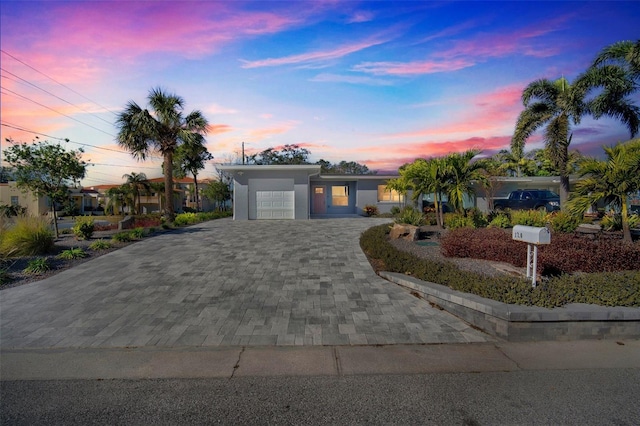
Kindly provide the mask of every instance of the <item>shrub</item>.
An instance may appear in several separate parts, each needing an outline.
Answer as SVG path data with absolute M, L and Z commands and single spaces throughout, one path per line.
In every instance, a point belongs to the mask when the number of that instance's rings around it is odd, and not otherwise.
M 62 251 L 58 256 L 58 258 L 66 260 L 70 260 L 83 258 L 87 256 L 87 253 L 81 248 L 72 248 Z
M 5 256 L 30 256 L 44 254 L 51 251 L 54 246 L 54 235 L 48 223 L 44 218 L 33 216 L 24 216 L 16 218 L 14 226 L 3 231 L 0 236 L 0 253 Z
M 9 268 L 0 267 L 0 285 L 3 285 L 11 281 L 11 275 L 8 269 Z
M 174 222 L 177 226 L 184 226 L 194 224 L 198 222 L 197 216 L 195 213 L 189 212 L 187 213 L 183 213 L 176 215 Z
M 488 226 L 490 227 L 497 228 L 509 228 L 511 225 L 511 220 L 507 214 L 505 213 L 498 213 L 500 214 L 496 214 L 490 222 Z
M 410 206 L 407 206 L 402 210 L 400 214 L 395 220 L 396 223 L 402 224 L 406 224 L 416 226 L 420 226 L 424 225 L 425 221 L 423 214 L 419 211 Z
M 149 214 L 145 215 L 136 216 L 134 220 L 134 227 L 136 228 L 140 227 L 144 228 L 155 227 L 160 226 L 162 222 L 162 217 L 158 214 Z
M 474 223 L 471 217 L 466 217 L 458 213 L 444 213 L 444 224 L 446 228 L 451 229 L 463 228 L 466 227 L 475 228 Z
M 368 216 L 374 216 L 379 214 L 379 211 L 377 206 L 373 205 L 365 205 L 363 209 L 364 213 Z
M 622 230 L 622 217 L 620 213 L 609 212 L 603 216 L 600 223 L 602 229 L 606 231 L 618 231 Z M 636 214 L 631 214 L 633 215 L 629 215 L 629 222 L 630 228 L 636 228 L 640 226 L 640 215 Z
M 390 210 L 390 213 L 395 216 L 399 214 L 400 214 L 401 210 L 399 206 L 392 206 Z
M 38 275 L 43 273 L 51 269 L 47 259 L 43 257 L 38 257 L 40 258 L 33 259 L 28 262 L 27 267 L 22 271 L 26 274 L 34 275 Z
M 78 239 L 82 239 L 87 240 L 91 238 L 95 229 L 94 225 L 94 221 L 93 217 L 82 216 L 77 218 L 75 224 L 72 229 L 75 235 Z
M 21 216 L 25 215 L 27 211 L 27 207 L 22 207 L 18 205 L 8 205 L 0 204 L 0 216 L 8 218 L 15 216 Z
M 419 279 L 444 285 L 459 291 L 475 294 L 505 303 L 540 306 L 549 308 L 562 306 L 568 303 L 592 303 L 609 306 L 640 306 L 640 271 L 611 272 L 594 274 L 564 275 L 541 282 L 537 287 L 533 288 L 528 280 L 508 276 L 492 277 L 470 272 L 462 271 L 450 262 L 438 262 L 420 259 L 413 255 L 399 250 L 389 243 L 387 236 L 389 229 L 387 224 L 371 228 L 363 233 L 360 240 L 361 247 L 371 260 L 377 271 L 384 270 L 402 273 L 408 273 Z M 476 230 L 468 228 L 463 228 L 446 234 L 463 233 L 473 235 L 479 231 L 508 236 L 505 232 L 499 229 L 490 229 Z
M 620 240 L 600 238 L 594 240 L 581 236 L 556 232 L 551 235 L 551 245 L 541 245 L 538 250 L 538 272 L 547 275 L 559 275 L 563 273 L 584 272 L 588 273 L 621 271 L 638 269 L 640 262 L 640 243 L 626 243 Z M 472 258 L 506 262 L 518 267 L 526 266 L 526 244 L 512 239 L 511 235 L 503 230 L 495 228 L 474 229 L 463 228 L 453 230 L 442 236 L 440 241 L 442 253 L 447 257 Z
M 467 217 L 470 217 L 473 224 L 473 227 L 478 228 L 485 227 L 489 224 L 487 216 L 483 214 L 480 210 L 474 207 L 467 211 Z
M 132 239 L 130 233 L 127 231 L 123 231 L 117 233 L 112 236 L 112 240 L 115 242 L 130 242 Z
M 546 217 L 547 215 L 545 211 L 535 210 L 510 210 L 511 224 L 512 226 L 519 225 L 542 227 L 546 226 L 547 219 Z
M 570 233 L 575 231 L 582 221 L 579 217 L 562 211 L 558 212 L 554 212 L 548 216 L 551 228 L 555 232 L 559 232 Z
M 92 250 L 103 250 L 111 248 L 111 243 L 102 239 L 93 242 L 89 247 Z
M 129 231 L 129 235 L 130 235 L 132 239 L 140 239 L 144 238 L 145 234 L 145 232 L 144 228 L 140 227 L 138 227 L 134 229 Z

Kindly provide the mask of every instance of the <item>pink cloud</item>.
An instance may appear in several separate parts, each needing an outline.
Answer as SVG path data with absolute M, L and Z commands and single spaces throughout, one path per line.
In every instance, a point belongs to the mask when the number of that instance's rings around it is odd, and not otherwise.
M 212 136 L 234 131 L 233 127 L 229 125 L 225 124 L 212 124 L 208 126 L 208 135 Z
M 330 60 L 337 59 L 370 47 L 384 43 L 388 40 L 379 38 L 374 38 L 369 40 L 344 45 L 328 50 L 323 50 L 313 51 L 305 53 L 277 58 L 271 58 L 260 60 L 251 61 L 245 60 L 241 60 L 243 63 L 242 68 L 252 68 L 276 66 L 297 64 Z
M 448 61 L 435 61 L 431 60 L 425 61 L 417 61 L 404 63 L 400 62 L 365 62 L 357 65 L 352 68 L 353 71 L 368 73 L 376 75 L 396 75 L 403 76 L 435 73 L 447 71 L 456 71 L 474 65 L 471 61 L 463 59 L 455 59 Z
M 251 130 L 247 133 L 253 141 L 258 141 L 269 138 L 274 135 L 284 134 L 285 133 L 296 127 L 298 123 L 294 121 L 290 121 L 273 127 L 263 128 Z

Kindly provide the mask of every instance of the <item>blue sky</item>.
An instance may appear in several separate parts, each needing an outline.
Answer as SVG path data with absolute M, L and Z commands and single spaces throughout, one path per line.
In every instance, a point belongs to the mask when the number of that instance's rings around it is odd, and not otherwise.
M 243 140 L 249 153 L 286 144 L 299 144 L 312 152 L 311 160 L 358 161 L 374 169 L 390 171 L 411 160 L 479 147 L 485 156 L 508 147 L 517 116 L 522 109 L 520 96 L 527 83 L 540 78 L 577 77 L 603 47 L 621 40 L 635 40 L 639 38 L 640 2 L 361 2 L 351 1 L 285 2 L 136 2 L 130 1 L 108 2 L 1 2 L 2 87 L 2 150 L 6 147 L 5 138 L 28 142 L 38 133 L 41 139 L 69 138 L 68 148 L 84 147 L 91 165 L 84 186 L 122 182 L 122 175 L 134 171 L 157 177 L 161 174 L 159 157 L 140 164 L 115 144 L 115 116 L 131 99 L 144 106 L 150 88 L 160 86 L 185 98 L 187 111 L 201 109 L 211 125 L 206 145 L 220 163 L 237 159 Z M 630 138 L 624 126 L 611 119 L 585 120 L 574 128 L 572 147 L 592 155 L 601 154 L 601 146 Z M 541 147 L 539 134 L 533 136 L 526 149 Z M 201 177 L 214 177 L 214 166 L 210 163 Z

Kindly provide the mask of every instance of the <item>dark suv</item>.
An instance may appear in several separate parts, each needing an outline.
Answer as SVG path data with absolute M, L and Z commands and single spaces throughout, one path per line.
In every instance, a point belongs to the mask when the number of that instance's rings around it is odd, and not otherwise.
M 519 190 L 511 192 L 507 199 L 498 199 L 494 200 L 494 210 L 512 209 L 515 210 L 538 209 L 544 209 L 549 212 L 560 210 L 560 199 L 558 194 L 548 190 L 541 190 L 534 189 L 530 190 Z

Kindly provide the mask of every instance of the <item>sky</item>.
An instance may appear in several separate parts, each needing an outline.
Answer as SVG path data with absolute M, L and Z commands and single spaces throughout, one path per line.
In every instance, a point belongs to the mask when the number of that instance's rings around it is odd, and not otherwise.
M 521 93 L 528 83 L 541 78 L 572 80 L 586 69 L 601 49 L 620 40 L 639 39 L 640 2 L 532 2 L 328 1 L 143 1 L 0 1 L 1 150 L 9 146 L 5 139 L 30 143 L 35 137 L 85 151 L 82 158 L 90 164 L 82 186 L 123 183 L 123 174 L 144 172 L 149 178 L 162 176 L 159 154 L 142 163 L 116 144 L 116 118 L 130 100 L 146 108 L 149 90 L 158 87 L 185 99 L 185 114 L 199 109 L 209 121 L 207 148 L 215 156 L 198 178 L 215 178 L 215 165 L 238 160 L 244 142 L 246 155 L 292 143 L 311 151 L 310 161 L 356 161 L 378 171 L 394 173 L 404 162 L 478 148 L 485 157 L 509 146 L 518 115 L 522 110 Z M 572 147 L 588 155 L 602 155 L 602 146 L 630 139 L 626 127 L 613 119 L 586 119 L 573 128 Z M 529 139 L 525 150 L 543 147 L 539 133 Z M 633 99 L 640 105 L 639 93 Z

